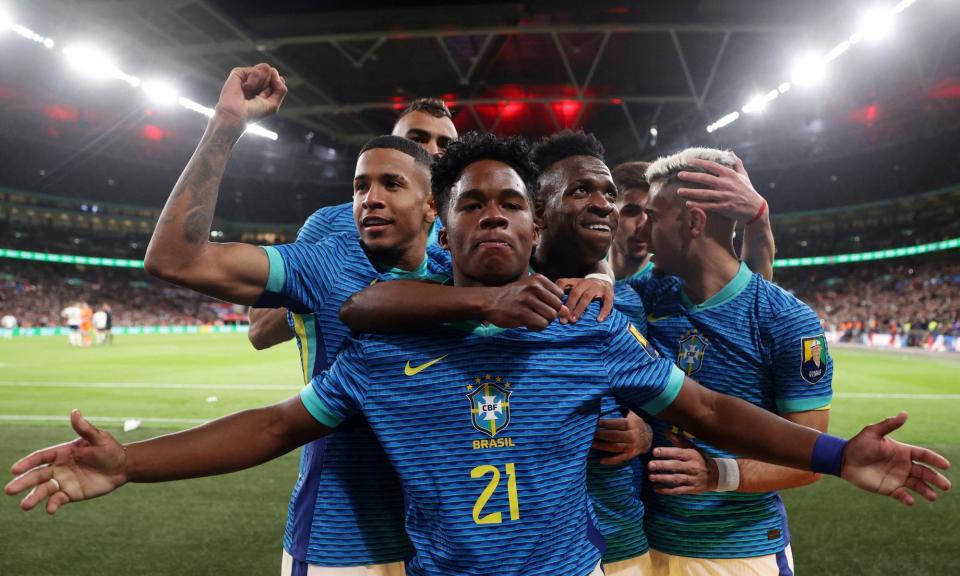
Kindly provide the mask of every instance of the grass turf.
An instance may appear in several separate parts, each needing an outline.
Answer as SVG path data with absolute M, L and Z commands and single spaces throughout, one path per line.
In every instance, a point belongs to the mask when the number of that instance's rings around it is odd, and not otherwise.
M 0 463 L 8 465 L 31 450 L 73 438 L 66 416 L 76 406 L 89 415 L 116 419 L 94 421 L 126 442 L 189 426 L 189 420 L 213 418 L 239 409 L 277 401 L 297 392 L 301 382 L 295 347 L 289 343 L 264 352 L 253 352 L 242 336 L 233 335 L 123 336 L 112 348 L 74 349 L 58 338 L 0 340 Z M 286 503 L 296 474 L 296 455 L 289 455 L 264 466 L 228 476 L 157 485 L 132 485 L 96 502 L 69 505 L 52 518 L 37 510 L 26 514 L 19 511 L 16 497 L 0 499 L 0 574 L 252 574 L 277 574 Z M 782 493 L 790 514 L 796 566 L 801 574 L 956 574 L 957 524 L 960 519 L 960 500 L 952 493 L 933 505 L 921 502 L 909 510 L 893 501 L 859 492 L 829 477 L 814 486 Z M 955 428 L 960 399 L 863 398 L 845 394 L 960 394 L 956 359 L 835 349 L 836 372 L 831 431 L 848 437 L 863 425 L 907 408 L 912 417 L 896 438 L 908 442 L 926 444 L 960 463 L 960 432 Z M 171 419 L 145 422 L 139 431 L 122 433 L 122 418 Z M 959 476 L 952 471 L 948 475 L 955 483 Z

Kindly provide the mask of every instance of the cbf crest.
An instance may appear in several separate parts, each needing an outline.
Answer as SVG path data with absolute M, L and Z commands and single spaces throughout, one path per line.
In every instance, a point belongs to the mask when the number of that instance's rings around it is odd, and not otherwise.
M 507 388 L 510 384 L 502 382 L 502 377 L 491 378 L 489 374 L 483 379 L 477 377 L 471 391 L 465 395 L 470 403 L 472 424 L 474 428 L 492 438 L 507 428 L 510 422 L 510 400 L 511 392 Z
M 691 330 L 680 339 L 679 344 L 678 358 L 677 362 L 679 366 L 688 376 L 696 372 L 701 369 L 705 352 L 710 342 L 701 334 L 696 330 Z

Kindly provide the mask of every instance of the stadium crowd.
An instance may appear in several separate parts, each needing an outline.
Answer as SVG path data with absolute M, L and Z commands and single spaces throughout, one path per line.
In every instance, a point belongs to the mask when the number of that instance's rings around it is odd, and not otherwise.
M 807 273 L 796 271 L 783 274 L 779 281 L 816 310 L 826 330 L 837 331 L 840 341 L 859 342 L 873 334 L 889 334 L 907 337 L 906 346 L 926 346 L 931 338 L 940 335 L 954 337 L 960 336 L 960 264 L 938 261 L 914 262 L 895 260 L 850 266 L 817 268 Z
M 246 317 L 232 306 L 192 292 L 153 280 L 141 270 L 98 267 L 84 267 L 10 260 L 0 263 L 0 316 L 12 315 L 21 328 L 64 326 L 65 322 L 61 315 L 62 310 L 75 302 L 85 302 L 95 309 L 107 304 L 113 308 L 115 326 L 188 325 L 227 323 Z

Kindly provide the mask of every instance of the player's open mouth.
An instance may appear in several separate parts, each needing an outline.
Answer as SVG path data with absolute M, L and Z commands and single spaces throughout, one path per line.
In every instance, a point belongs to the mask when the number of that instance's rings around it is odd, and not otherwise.
M 612 228 L 609 224 L 601 222 L 593 222 L 589 223 L 584 223 L 583 227 L 589 230 L 606 234 L 610 234 L 612 232 Z
M 365 230 L 374 232 L 383 230 L 393 222 L 383 218 L 373 216 L 369 216 L 361 219 L 361 224 Z

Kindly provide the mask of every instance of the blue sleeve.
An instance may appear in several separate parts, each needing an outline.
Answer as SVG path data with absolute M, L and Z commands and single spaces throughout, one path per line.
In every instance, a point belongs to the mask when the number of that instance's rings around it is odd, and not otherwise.
M 655 415 L 671 404 L 678 394 L 684 380 L 684 373 L 669 360 L 661 357 L 636 327 L 619 314 L 613 314 L 607 321 L 610 325 L 611 332 L 603 350 L 603 364 L 611 384 L 611 391 L 620 400 L 636 412 L 641 411 Z
M 315 244 L 321 242 L 331 235 L 346 232 L 356 233 L 352 212 L 352 204 L 347 203 L 334 206 L 324 207 L 316 211 L 305 221 L 298 233 L 296 242 Z
M 308 411 L 320 423 L 334 429 L 347 418 L 361 412 L 368 387 L 367 373 L 362 344 L 353 340 L 340 354 L 330 369 L 314 377 L 311 381 L 300 393 L 301 400 Z
M 823 329 L 814 312 L 807 305 L 800 305 L 778 313 L 769 328 L 769 348 L 771 352 L 774 388 L 777 408 L 780 413 L 800 412 L 828 408 L 832 399 L 832 384 L 833 366 Z
M 334 285 L 345 257 L 344 240 L 336 235 L 319 244 L 297 243 L 262 247 L 268 256 L 269 264 L 269 272 L 266 288 L 254 306 L 260 308 L 272 308 L 285 307 L 296 313 L 311 313 L 320 309 Z

